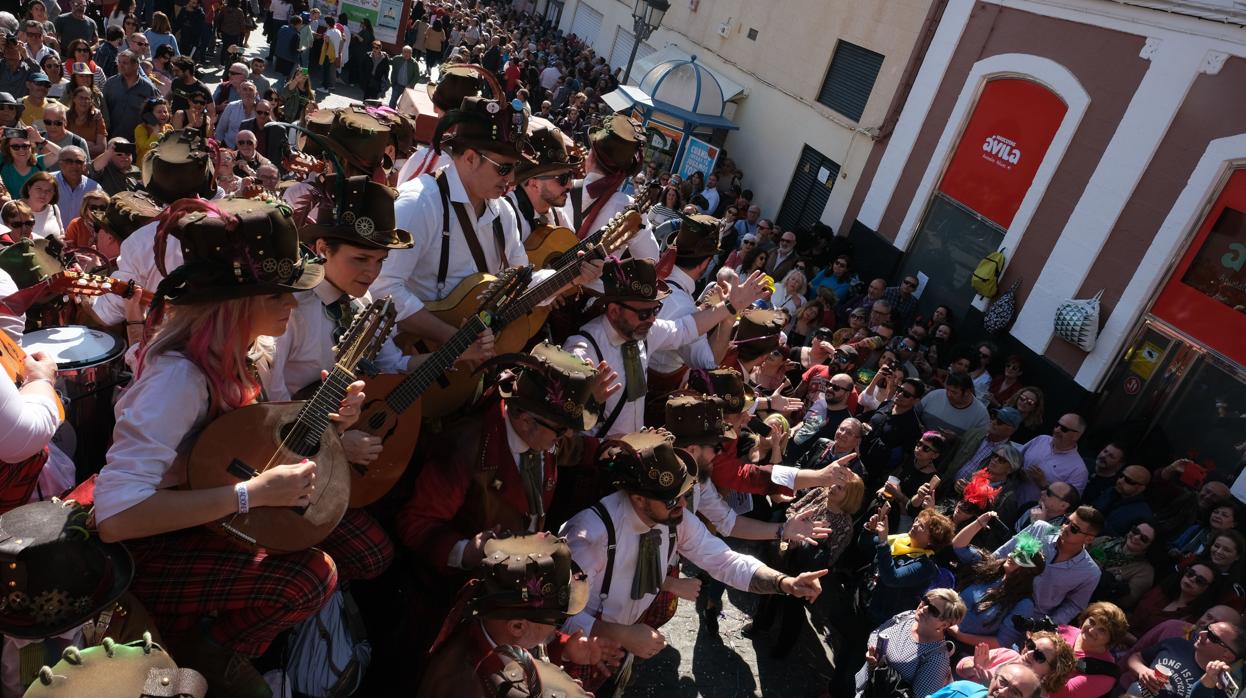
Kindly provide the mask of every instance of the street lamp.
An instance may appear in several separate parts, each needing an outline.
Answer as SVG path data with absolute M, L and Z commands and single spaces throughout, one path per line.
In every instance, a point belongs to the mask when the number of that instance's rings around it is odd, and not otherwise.
M 634 21 L 634 41 L 623 77 L 622 83 L 627 84 L 640 43 L 649 38 L 660 25 L 665 14 L 670 7 L 669 0 L 635 0 L 635 4 L 632 14 Z

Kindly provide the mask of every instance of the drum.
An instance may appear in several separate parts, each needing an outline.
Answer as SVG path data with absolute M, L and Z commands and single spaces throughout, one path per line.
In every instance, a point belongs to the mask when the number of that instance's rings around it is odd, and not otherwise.
M 108 448 L 114 423 L 112 401 L 114 388 L 123 381 L 125 344 L 121 339 L 101 331 L 77 325 L 69 325 L 38 330 L 24 334 L 21 344 L 28 353 L 43 352 L 52 357 L 58 364 L 57 389 L 65 400 L 66 420 L 77 431 L 78 445 L 74 456 L 79 481 L 101 468 Z

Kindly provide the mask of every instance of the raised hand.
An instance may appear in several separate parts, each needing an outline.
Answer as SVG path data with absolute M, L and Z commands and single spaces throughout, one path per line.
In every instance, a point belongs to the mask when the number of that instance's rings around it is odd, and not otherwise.
M 597 370 L 591 386 L 593 397 L 599 404 L 605 404 L 608 398 L 623 388 L 623 384 L 619 379 L 619 374 L 603 359 L 597 365 Z

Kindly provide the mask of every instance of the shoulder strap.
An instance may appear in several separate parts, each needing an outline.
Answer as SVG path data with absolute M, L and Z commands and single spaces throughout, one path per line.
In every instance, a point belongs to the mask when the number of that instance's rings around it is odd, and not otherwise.
M 438 273 L 436 285 L 438 298 L 442 297 L 442 291 L 445 285 L 448 271 L 450 230 L 449 219 L 450 202 L 448 185 L 444 172 L 438 172 L 434 178 L 437 184 L 443 207 L 443 220 Z
M 626 402 L 625 396 L 626 392 L 626 387 L 620 394 L 615 407 L 608 416 L 606 420 L 600 426 L 597 432 L 597 438 L 604 438 L 609 432 L 609 430 L 617 420 Z M 603 354 L 598 344 L 591 334 L 586 331 L 582 334 L 592 346 L 598 358 L 599 363 L 603 358 Z
M 1120 674 L 1120 670 L 1117 664 L 1102 659 L 1091 657 L 1083 657 L 1077 661 L 1077 670 L 1083 674 L 1092 675 L 1104 675 L 1119 679 Z
M 583 193 L 584 189 L 583 184 L 579 186 L 572 188 L 570 192 L 573 214 L 573 229 L 578 230 L 582 223 L 583 217 Z
M 601 588 L 598 596 L 603 602 L 608 597 L 612 580 L 615 552 L 617 544 L 615 529 L 611 518 L 603 503 L 599 501 L 592 505 L 591 509 L 602 521 L 607 533 L 607 559 Z

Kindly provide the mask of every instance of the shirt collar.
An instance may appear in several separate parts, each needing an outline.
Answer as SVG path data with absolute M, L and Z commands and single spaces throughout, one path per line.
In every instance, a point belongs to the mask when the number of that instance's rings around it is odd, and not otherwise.
M 603 314 L 602 319 L 607 339 L 612 346 L 618 347 L 630 340 L 620 333 L 613 325 L 607 317 Z
M 505 404 L 503 402 L 502 411 L 502 418 L 506 434 L 507 442 L 509 449 L 516 458 L 516 462 L 519 462 L 519 456 L 532 448 L 519 436 L 514 429 L 510 419 L 507 413 Z
M 695 284 L 689 275 L 683 270 L 677 266 L 673 266 L 666 280 L 668 284 L 674 285 L 691 296 L 692 289 L 695 289 Z
M 647 532 L 653 528 L 641 520 L 632 505 L 629 494 L 625 491 L 619 490 L 619 495 L 623 521 L 629 531 L 635 534 L 642 534 Z
M 445 158 L 449 162 L 444 169 L 449 191 L 450 201 L 464 203 L 469 215 L 474 216 L 474 211 L 471 205 L 468 195 L 452 158 Z M 500 203 L 498 199 L 485 199 L 486 214 L 479 220 L 490 219 L 499 215 Z M 487 215 L 492 212 L 492 217 Z
M 326 278 L 325 278 L 312 289 L 319 300 L 326 306 L 336 303 L 342 297 L 343 292 L 335 286 Z

